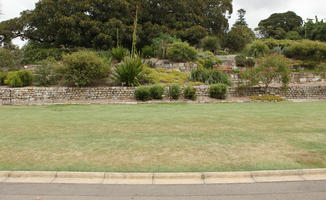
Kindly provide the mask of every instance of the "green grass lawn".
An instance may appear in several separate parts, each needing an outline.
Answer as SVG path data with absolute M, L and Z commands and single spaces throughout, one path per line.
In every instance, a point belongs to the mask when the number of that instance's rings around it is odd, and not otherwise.
M 284 103 L 200 104 L 164 104 L 142 105 L 66 105 L 21 107 L 17 106 L 0 106 L 0 170 L 50 170 L 83 171 L 136 172 L 227 171 L 248 170 L 317 168 L 326 167 L 326 102 L 293 103 L 285 102 Z

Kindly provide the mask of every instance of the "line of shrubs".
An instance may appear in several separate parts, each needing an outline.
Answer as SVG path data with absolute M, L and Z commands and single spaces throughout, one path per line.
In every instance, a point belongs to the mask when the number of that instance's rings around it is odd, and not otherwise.
M 164 96 L 165 92 L 165 88 L 163 86 L 159 85 L 155 85 L 151 86 L 141 86 L 136 88 L 135 92 L 135 96 L 136 100 L 143 101 L 148 101 L 153 99 L 158 100 L 162 100 Z M 226 99 L 228 94 L 228 85 L 221 83 L 217 84 L 215 84 L 210 86 L 209 92 L 209 96 L 212 98 L 219 99 Z M 182 94 L 182 90 L 179 84 L 172 84 L 167 90 L 167 95 L 170 99 L 177 100 L 181 97 Z M 190 86 L 186 86 L 184 89 L 183 94 L 184 99 L 195 100 L 197 99 L 197 93 L 195 88 Z

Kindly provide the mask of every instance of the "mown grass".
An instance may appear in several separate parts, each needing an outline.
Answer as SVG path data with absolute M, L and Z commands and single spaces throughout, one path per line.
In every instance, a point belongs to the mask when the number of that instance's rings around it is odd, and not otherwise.
M 326 167 L 326 102 L 293 103 L 287 102 L 280 103 L 216 104 L 166 104 L 144 105 L 67 105 L 18 107 L 0 106 L 0 170 L 50 170 L 83 171 L 134 172 L 227 171 L 252 170 L 317 168 Z

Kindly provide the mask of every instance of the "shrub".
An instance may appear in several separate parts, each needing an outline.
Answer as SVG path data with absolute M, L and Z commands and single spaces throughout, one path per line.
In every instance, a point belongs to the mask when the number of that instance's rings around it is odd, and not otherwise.
M 141 86 L 137 88 L 136 89 L 134 94 L 136 99 L 136 100 L 145 101 L 147 101 L 151 99 L 150 87 L 146 86 Z
M 144 74 L 144 70 L 142 73 L 142 79 L 140 80 L 145 80 L 148 82 L 146 83 L 162 84 L 166 84 L 170 85 L 174 83 L 179 83 L 177 84 L 183 85 L 188 78 L 188 75 L 185 73 L 181 72 L 177 70 L 169 70 L 161 68 L 152 69 L 146 68 L 145 69 L 149 72 L 145 72 L 148 74 Z
M 214 53 L 215 52 L 220 48 L 220 43 L 218 38 L 213 36 L 208 36 L 210 37 L 203 38 L 201 41 L 201 47 L 206 51 L 210 51 Z
M 65 50 L 57 48 L 35 48 L 37 49 L 31 48 L 23 48 L 23 63 L 26 64 L 34 64 L 38 62 L 49 58 L 53 58 L 56 60 L 61 60 L 65 52 Z
M 167 51 L 167 57 L 172 60 L 175 61 L 192 61 L 196 59 L 197 55 L 197 50 L 193 47 L 191 47 L 188 43 L 184 42 L 176 42 L 169 45 Z
M 6 73 L 2 72 L 0 72 L 0 85 L 4 85 L 7 75 Z
M 236 65 L 236 66 L 241 67 L 251 67 L 255 66 L 255 60 L 251 58 L 248 58 L 242 55 L 239 55 L 235 57 Z
M 150 90 L 150 95 L 152 99 L 163 99 L 164 89 L 164 87 L 160 85 L 155 85 L 151 87 Z
M 201 82 L 207 84 L 213 84 L 222 83 L 231 86 L 232 84 L 232 82 L 226 73 L 221 71 L 207 69 L 199 67 L 200 68 L 194 69 L 192 71 L 190 77 L 191 81 L 197 82 Z
M 196 100 L 197 96 L 196 93 L 196 89 L 192 87 L 188 86 L 184 89 L 184 98 L 187 99 L 192 100 Z
M 41 64 L 36 68 L 34 77 L 36 82 L 39 84 L 37 85 L 44 86 L 55 85 L 57 82 L 59 78 L 59 75 L 56 73 L 55 68 L 55 62 L 57 62 L 53 59 L 48 59 L 43 61 L 42 61 L 38 64 Z
M 228 86 L 224 84 L 214 84 L 216 85 L 211 85 L 209 90 L 209 94 L 211 98 L 221 99 L 225 99 L 227 98 L 228 90 Z
M 178 100 L 181 94 L 181 89 L 179 84 L 172 84 L 169 88 L 169 94 L 170 98 L 175 99 L 173 100 Z
M 145 58 L 152 58 L 154 56 L 154 52 L 152 47 L 150 46 L 146 46 L 142 48 L 142 56 Z
M 20 59 L 21 55 L 20 54 L 20 50 L 17 49 L 13 50 L 9 50 L 4 48 L 0 48 L 0 70 L 3 69 L 13 70 L 17 70 L 19 67 L 20 63 Z
M 245 67 L 246 65 L 246 60 L 247 60 L 245 56 L 241 55 L 239 55 L 235 57 L 236 66 L 239 67 Z
M 255 85 L 259 83 L 260 82 L 265 85 L 265 92 L 267 92 L 269 86 L 272 82 L 281 78 L 281 81 L 283 85 L 283 87 L 285 87 L 289 84 L 290 80 L 290 71 L 291 73 L 289 62 L 284 56 L 276 54 L 272 54 L 265 57 L 260 60 L 258 66 L 249 70 L 245 73 L 241 73 L 241 78 L 247 82 L 247 85 Z
M 209 51 L 204 51 L 206 52 L 200 52 L 198 55 L 197 61 L 198 59 L 198 61 L 204 68 L 211 69 L 216 65 L 220 65 L 222 62 L 218 59 L 217 59 L 213 53 Z
M 306 40 L 305 40 L 298 42 L 294 42 L 287 48 L 286 49 L 284 53 L 287 57 L 292 58 L 303 60 L 321 61 L 325 61 L 326 59 L 326 43 L 324 42 L 312 41 Z
M 80 51 L 64 56 L 63 59 L 64 68 L 63 71 L 64 75 L 64 79 L 69 83 L 73 84 L 78 87 L 88 86 L 89 85 L 96 80 L 98 80 L 107 77 L 109 73 L 109 66 L 104 59 L 98 56 L 95 52 L 87 51 Z
M 22 87 L 29 86 L 32 84 L 33 78 L 33 73 L 29 71 L 26 71 L 23 70 L 19 71 L 12 71 L 7 74 L 7 79 L 6 77 L 5 84 L 7 84 L 8 86 L 15 87 Z
M 119 61 L 117 62 L 121 62 L 124 58 L 125 57 L 130 55 L 130 54 L 129 50 L 120 46 L 119 46 L 115 48 L 112 48 L 111 50 L 111 54 L 114 60 Z
M 266 55 L 269 51 L 269 48 L 268 47 L 264 42 L 260 41 L 256 41 L 254 42 L 248 46 L 246 51 L 247 51 L 248 56 L 257 57 L 255 58 L 259 57 L 262 57 Z
M 326 63 L 323 63 L 319 64 L 316 68 L 316 70 L 317 74 L 324 78 L 326 78 Z
M 263 95 L 261 96 L 251 96 L 250 99 L 258 101 L 262 101 L 275 102 L 280 102 L 285 100 L 285 99 L 279 96 L 269 95 Z
M 171 36 L 167 34 L 162 34 L 158 37 L 153 39 L 152 43 L 153 53 L 154 51 L 154 56 L 161 58 L 166 58 L 167 50 L 167 49 L 170 43 L 171 44 L 177 42 L 181 42 L 181 39 L 180 39 L 176 37 Z
M 124 86 L 136 86 L 140 85 L 141 81 L 141 77 L 144 63 L 140 57 L 125 57 L 125 58 L 121 64 L 117 66 L 117 67 L 114 74 L 115 80 Z

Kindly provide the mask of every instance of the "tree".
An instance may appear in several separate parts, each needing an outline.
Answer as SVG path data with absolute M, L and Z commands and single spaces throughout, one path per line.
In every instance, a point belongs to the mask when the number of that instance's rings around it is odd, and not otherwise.
M 117 29 L 119 33 L 119 42 L 122 46 L 130 48 L 131 46 L 133 26 L 133 14 L 137 5 L 139 6 L 139 25 L 136 30 L 139 36 L 137 46 L 139 48 L 149 44 L 152 39 L 158 36 L 161 32 L 176 35 L 181 34 L 190 44 L 195 44 L 208 33 L 216 35 L 224 33 L 228 28 L 228 24 L 227 15 L 232 13 L 232 0 L 168 0 L 170 1 L 156 0 L 147 1 L 141 0 L 86 0 L 82 1 L 78 0 L 40 0 L 36 5 L 34 10 L 24 11 L 19 19 L 20 28 L 5 28 L 11 32 L 15 32 L 18 30 L 23 30 L 23 34 L 6 37 L 7 38 L 21 37 L 41 43 L 45 43 L 53 47 L 59 47 L 63 46 L 68 48 L 81 47 L 101 49 L 109 49 L 117 45 Z M 201 38 L 193 38 L 191 33 L 194 33 Z
M 289 63 L 287 59 L 282 55 L 274 54 L 272 54 L 265 57 L 260 60 L 258 66 L 251 69 L 249 69 L 247 75 L 245 72 L 241 79 L 247 79 L 244 81 L 247 81 L 248 85 L 255 85 L 261 82 L 264 85 L 265 93 L 267 93 L 269 86 L 274 82 L 280 79 L 281 77 L 281 81 L 284 88 L 289 84 L 290 80 L 290 72 L 291 72 Z
M 242 9 L 240 9 L 236 12 L 238 12 L 238 18 L 234 25 L 235 26 L 239 25 L 248 26 L 248 25 L 245 19 L 246 10 Z
M 267 38 L 271 37 L 277 39 L 283 39 L 285 38 L 285 34 L 291 31 L 298 31 L 298 29 L 302 26 L 303 22 L 302 18 L 295 13 L 291 11 L 287 11 L 289 12 L 281 13 L 275 13 L 273 14 L 268 18 L 261 21 L 260 20 L 259 27 L 255 29 L 260 33 L 262 37 Z
M 304 35 L 305 39 L 315 40 L 324 41 L 325 43 L 326 39 L 326 21 L 325 23 L 322 19 L 320 22 L 317 16 L 314 23 L 313 19 L 308 19 L 303 28 L 304 30 Z
M 246 12 L 244 9 L 240 9 L 239 11 L 238 9 L 238 14 L 239 18 L 238 19 L 227 36 L 227 47 L 231 50 L 235 52 L 239 52 L 243 50 L 247 44 L 251 43 L 255 38 L 255 35 L 253 31 L 249 28 L 247 24 L 244 15 L 245 17 Z

